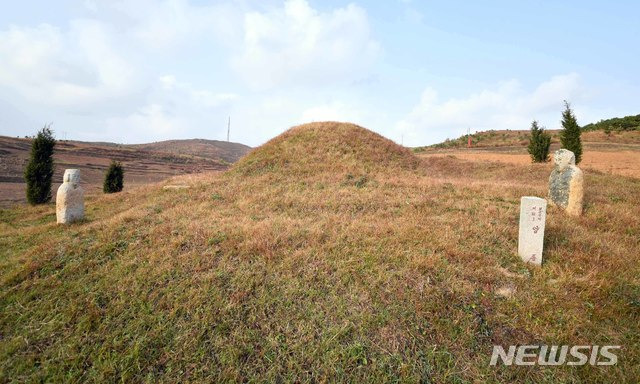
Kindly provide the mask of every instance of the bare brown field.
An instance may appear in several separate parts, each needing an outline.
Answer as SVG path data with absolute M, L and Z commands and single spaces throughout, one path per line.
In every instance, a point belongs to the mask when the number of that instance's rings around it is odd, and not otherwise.
M 611 150 L 605 151 L 599 151 L 585 150 L 582 162 L 578 165 L 582 168 L 588 170 L 594 170 L 606 173 L 640 178 L 640 151 L 623 150 L 615 151 Z M 419 157 L 427 158 L 432 157 L 447 157 L 452 156 L 461 159 L 471 161 L 481 161 L 505 163 L 519 165 L 526 165 L 531 164 L 531 159 L 529 155 L 525 153 L 519 153 L 500 151 L 458 149 L 460 150 L 452 150 L 433 152 L 427 152 L 419 154 Z M 552 165 L 548 163 L 547 168 L 551 169 Z
M 147 151 L 195 156 L 217 160 L 221 160 L 228 163 L 234 163 L 247 153 L 251 148 L 245 145 L 237 143 L 214 140 L 193 139 L 187 140 L 170 140 L 144 144 L 139 144 L 127 145 L 128 148 L 141 149 Z

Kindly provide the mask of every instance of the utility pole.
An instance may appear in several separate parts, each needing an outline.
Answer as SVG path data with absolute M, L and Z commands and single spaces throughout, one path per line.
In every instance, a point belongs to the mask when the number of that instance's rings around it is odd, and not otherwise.
M 230 138 L 230 117 L 229 115 L 228 122 L 227 138 L 227 142 L 229 142 Z
M 470 127 L 468 127 L 468 148 L 471 148 L 472 146 L 472 144 L 470 134 Z

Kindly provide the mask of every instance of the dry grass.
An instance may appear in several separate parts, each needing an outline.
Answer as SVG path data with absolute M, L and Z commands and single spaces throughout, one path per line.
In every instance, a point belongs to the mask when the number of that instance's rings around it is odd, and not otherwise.
M 299 127 L 257 149 L 227 173 L 175 178 L 171 183 L 192 185 L 190 189 L 162 190 L 161 185 L 143 187 L 116 195 L 90 197 L 86 221 L 65 228 L 54 225 L 54 206 L 26 207 L 0 211 L 0 381 L 99 382 L 120 380 L 130 382 L 222 381 L 377 382 L 638 382 L 640 378 L 639 324 L 640 318 L 640 273 L 637 252 L 640 242 L 640 180 L 588 171 L 585 216 L 571 219 L 554 208 L 548 211 L 544 268 L 524 267 L 515 255 L 520 196 L 545 195 L 548 170 L 543 166 L 468 162 L 451 157 L 419 159 L 388 141 L 354 125 L 321 124 Z M 488 367 L 492 345 L 523 344 L 622 344 L 618 367 Z M 506 286 L 514 291 L 509 299 L 499 294 Z

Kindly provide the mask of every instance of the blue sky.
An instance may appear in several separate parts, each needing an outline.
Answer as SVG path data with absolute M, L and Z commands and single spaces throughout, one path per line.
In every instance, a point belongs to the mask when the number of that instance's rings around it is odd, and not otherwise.
M 534 118 L 549 129 L 558 128 L 564 99 L 571 101 L 581 125 L 604 118 L 640 113 L 639 39 L 639 2 L 553 1 L 356 1 L 352 2 L 301 0 L 272 1 L 136 0 L 23 1 L 4 4 L 0 15 L 0 134 L 14 136 L 32 135 L 44 124 L 51 121 L 58 137 L 81 140 L 135 143 L 178 138 L 225 139 L 227 118 L 231 115 L 231 140 L 256 146 L 296 124 L 325 120 L 351 121 L 410 146 L 425 145 L 460 136 L 468 130 L 527 129 Z

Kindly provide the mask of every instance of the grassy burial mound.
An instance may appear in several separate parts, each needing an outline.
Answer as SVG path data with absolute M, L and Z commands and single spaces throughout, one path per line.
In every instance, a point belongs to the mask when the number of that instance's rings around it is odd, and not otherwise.
M 350 123 L 318 122 L 294 127 L 251 152 L 237 163 L 233 168 L 234 173 L 245 175 L 253 175 L 266 173 L 279 174 L 292 179 L 303 177 L 313 177 L 322 174 L 330 174 L 336 177 L 341 177 L 345 174 L 362 174 L 382 172 L 392 172 L 398 170 L 410 170 L 416 168 L 418 161 L 411 151 L 371 131 Z
M 546 196 L 548 173 L 547 167 L 474 163 L 447 157 L 418 160 L 404 149 L 373 133 L 350 124 L 318 123 L 294 128 L 252 152 L 224 174 L 185 175 L 169 182 L 191 187 L 163 190 L 162 185 L 146 186 L 111 195 L 88 198 L 85 221 L 66 227 L 56 226 L 54 205 L 0 210 L 0 381 L 96 382 L 113 381 L 140 382 L 219 381 L 312 382 L 637 382 L 639 378 L 640 265 L 636 256 L 640 241 L 640 180 L 593 172 L 586 175 L 586 214 L 576 219 L 550 207 L 547 219 L 545 263 L 541 269 L 522 265 L 516 255 L 520 196 Z M 585 345 L 622 345 L 617 367 L 488 366 L 494 344 L 507 347 L 514 344 Z

